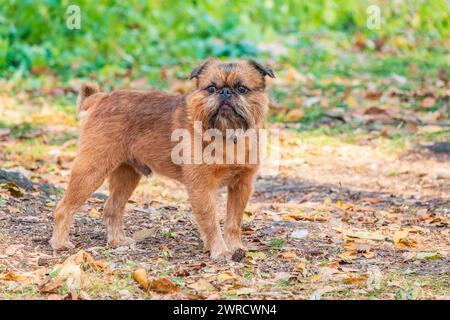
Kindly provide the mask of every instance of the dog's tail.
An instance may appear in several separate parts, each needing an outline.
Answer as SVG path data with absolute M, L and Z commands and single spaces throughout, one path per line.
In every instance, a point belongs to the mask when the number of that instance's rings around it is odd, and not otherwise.
M 83 111 L 85 111 L 89 108 L 91 104 L 85 104 L 85 99 L 101 91 L 98 85 L 94 83 L 86 83 L 81 85 L 81 88 L 79 94 L 77 98 L 77 114 L 79 114 Z

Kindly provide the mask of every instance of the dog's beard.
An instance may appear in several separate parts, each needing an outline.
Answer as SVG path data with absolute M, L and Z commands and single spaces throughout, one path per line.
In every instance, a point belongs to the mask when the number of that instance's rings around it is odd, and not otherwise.
M 225 103 L 225 105 L 220 102 L 210 102 L 205 106 L 204 113 L 206 120 L 205 125 L 206 129 L 217 129 L 223 133 L 225 133 L 227 129 L 231 129 L 236 130 L 241 129 L 245 131 L 253 127 L 253 117 L 247 112 L 248 108 L 245 107 L 245 103 Z

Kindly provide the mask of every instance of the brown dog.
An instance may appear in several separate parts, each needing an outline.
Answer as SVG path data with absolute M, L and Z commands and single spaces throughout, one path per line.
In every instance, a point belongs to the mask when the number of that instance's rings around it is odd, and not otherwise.
M 231 257 L 233 253 L 245 249 L 241 241 L 241 224 L 244 210 L 251 193 L 253 181 L 259 164 L 236 164 L 174 163 L 172 155 L 176 142 L 172 141 L 172 132 L 177 129 L 187 129 L 194 139 L 198 134 L 193 122 L 200 121 L 203 129 L 215 129 L 224 133 L 223 140 L 237 139 L 226 135 L 226 129 L 257 129 L 262 125 L 268 105 L 268 99 L 265 89 L 265 76 L 274 77 L 273 71 L 254 61 L 247 60 L 225 63 L 212 58 L 191 72 L 190 79 L 196 78 L 197 85 L 194 91 L 186 95 L 173 95 L 157 91 L 143 92 L 130 91 L 102 92 L 94 85 L 83 85 L 77 101 L 78 110 L 84 113 L 77 157 L 72 169 L 70 181 L 64 197 L 56 209 L 54 231 L 50 242 L 54 250 L 73 247 L 69 239 L 69 231 L 74 213 L 95 190 L 108 178 L 110 195 L 105 205 L 103 215 L 107 230 L 108 246 L 129 244 L 133 241 L 124 234 L 124 211 L 125 205 L 143 175 L 147 175 L 153 172 L 178 180 L 186 186 L 197 224 L 206 249 L 214 259 Z M 217 189 L 224 186 L 228 188 L 227 213 L 223 238 L 215 210 L 215 196 Z M 246 144 L 246 153 L 251 148 Z M 207 146 L 202 141 L 202 148 Z

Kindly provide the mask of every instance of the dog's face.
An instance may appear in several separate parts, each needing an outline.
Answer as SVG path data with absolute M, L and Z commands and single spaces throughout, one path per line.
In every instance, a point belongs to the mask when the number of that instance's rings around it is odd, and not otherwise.
M 195 91 L 188 96 L 188 104 L 189 112 L 193 120 L 202 122 L 204 129 L 216 128 L 224 133 L 226 129 L 241 129 L 245 130 L 256 127 L 263 121 L 268 105 L 268 99 L 266 91 L 265 76 L 275 77 L 271 70 L 252 60 L 244 60 L 233 62 L 223 62 L 212 58 L 191 72 L 190 79 L 197 78 L 197 87 Z

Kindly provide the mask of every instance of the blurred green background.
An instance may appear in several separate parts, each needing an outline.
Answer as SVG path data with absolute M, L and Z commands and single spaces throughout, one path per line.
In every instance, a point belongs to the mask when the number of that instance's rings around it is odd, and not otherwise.
M 12 94 L 27 93 L 20 101 L 38 106 L 44 102 L 32 99 L 44 96 L 50 106 L 73 116 L 73 105 L 81 82 L 87 79 L 99 82 L 106 91 L 121 88 L 147 89 L 151 86 L 175 92 L 187 92 L 193 84 L 186 80 L 188 73 L 205 58 L 213 55 L 224 59 L 251 57 L 261 60 L 273 68 L 278 78 L 270 85 L 271 105 L 269 120 L 298 123 L 309 129 L 331 114 L 353 114 L 358 109 L 363 110 L 373 107 L 390 109 L 391 117 L 426 122 L 450 119 L 448 89 L 450 47 L 449 2 L 444 0 L 355 1 L 351 0 L 284 1 L 270 0 L 253 2 L 216 0 L 192 1 L 58 1 L 54 0 L 38 1 L 0 0 L 0 84 Z M 66 24 L 71 14 L 66 10 L 72 4 L 79 5 L 81 14 L 81 29 L 69 29 Z M 369 8 L 374 5 L 379 7 L 381 19 L 380 28 L 368 28 L 373 12 Z M 6 126 L 13 120 L 5 119 L 0 126 Z
M 252 56 L 271 61 L 274 65 L 285 62 L 308 71 L 347 72 L 354 62 L 351 57 L 339 57 L 339 63 L 335 63 L 338 49 L 351 50 L 355 48 L 355 42 L 368 40 L 369 45 L 364 45 L 364 50 L 377 51 L 380 41 L 395 48 L 397 56 L 403 59 L 415 59 L 424 70 L 431 67 L 430 57 L 436 58 L 444 49 L 431 45 L 435 42 L 449 37 L 449 2 L 444 0 L 420 1 L 378 1 L 328 0 L 306 1 L 297 0 L 283 1 L 227 1 L 223 0 L 203 1 L 63 1 L 1 0 L 0 13 L 0 76 L 4 78 L 31 76 L 37 77 L 51 73 L 64 79 L 83 77 L 95 72 L 100 79 L 109 81 L 111 77 L 147 75 L 151 78 L 159 74 L 160 67 L 167 65 L 188 64 L 208 56 L 231 57 Z M 81 11 L 81 30 L 71 30 L 66 27 L 67 7 L 72 4 L 80 5 Z M 381 8 L 382 23 L 380 29 L 371 30 L 365 26 L 368 18 L 367 7 L 374 4 Z M 435 67 L 447 63 L 443 54 L 432 62 Z

